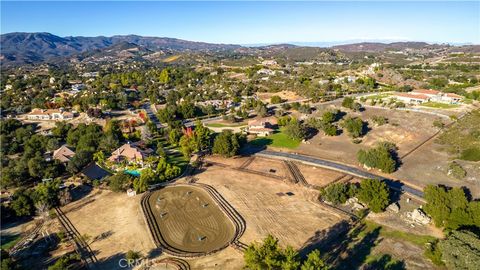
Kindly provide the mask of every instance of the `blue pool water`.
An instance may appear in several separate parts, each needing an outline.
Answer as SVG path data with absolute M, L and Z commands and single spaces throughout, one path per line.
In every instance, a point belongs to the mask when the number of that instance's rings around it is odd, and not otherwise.
M 133 176 L 138 177 L 140 176 L 141 172 L 138 170 L 125 170 L 124 172 Z

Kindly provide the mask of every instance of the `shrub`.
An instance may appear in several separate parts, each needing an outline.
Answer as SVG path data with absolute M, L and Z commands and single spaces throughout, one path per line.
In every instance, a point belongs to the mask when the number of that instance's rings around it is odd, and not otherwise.
M 271 97 L 270 101 L 272 104 L 276 104 L 281 103 L 283 102 L 282 98 L 279 96 L 275 95 Z
M 322 189 L 321 194 L 322 199 L 323 199 L 336 205 L 339 204 L 344 203 L 347 201 L 348 197 L 348 187 L 346 184 L 342 183 L 335 183 L 333 184 L 328 186 L 324 189 Z
M 458 179 L 463 179 L 466 175 L 467 174 L 466 172 L 461 165 L 454 161 L 449 164 L 449 166 L 448 175 L 452 175 L 454 177 Z

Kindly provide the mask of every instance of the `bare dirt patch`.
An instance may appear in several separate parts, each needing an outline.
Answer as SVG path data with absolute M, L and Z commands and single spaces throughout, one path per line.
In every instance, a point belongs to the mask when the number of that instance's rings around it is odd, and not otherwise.
M 249 171 L 250 170 L 256 171 L 272 175 L 273 176 L 286 177 L 290 177 L 289 173 L 285 167 L 284 162 L 279 160 L 267 159 L 258 157 L 254 157 L 256 158 L 246 167 Z
M 301 247 L 315 233 L 322 230 L 327 230 L 333 225 L 343 220 L 345 217 L 330 211 L 316 202 L 318 192 L 306 189 L 300 186 L 287 184 L 282 181 L 273 179 L 259 175 L 231 170 L 217 166 L 213 166 L 197 176 L 199 182 L 211 185 L 235 208 L 246 221 L 246 231 L 239 240 L 247 244 L 264 238 L 267 234 L 271 234 L 279 238 L 281 243 L 285 245 L 291 245 L 295 248 Z M 291 192 L 290 196 L 285 193 Z
M 333 181 L 340 178 L 344 175 L 343 173 L 314 166 L 311 166 L 299 163 L 296 163 L 297 167 L 298 167 L 308 183 L 313 185 L 320 186 L 320 187 L 325 186 L 329 184 Z
M 288 101 L 292 101 L 302 99 L 302 97 L 298 95 L 294 92 L 292 91 L 284 90 L 279 92 L 273 93 L 257 93 L 257 95 L 262 101 L 266 102 L 270 102 L 270 98 L 273 96 L 279 96 L 284 100 Z
M 129 197 L 124 193 L 114 193 L 110 191 L 102 190 L 95 190 L 87 196 L 63 208 L 63 210 L 81 235 L 88 235 L 90 239 L 88 242 L 91 248 L 96 254 L 102 269 L 118 269 L 118 260 L 121 259 L 128 250 L 132 250 L 140 252 L 144 255 L 149 254 L 155 247 L 149 234 L 140 205 L 140 200 L 141 196 Z

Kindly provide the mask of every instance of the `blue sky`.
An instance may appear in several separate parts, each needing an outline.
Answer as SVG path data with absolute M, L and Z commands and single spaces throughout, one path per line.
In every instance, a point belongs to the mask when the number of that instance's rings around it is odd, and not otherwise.
M 468 43 L 480 44 L 480 1 L 462 2 L 383 2 L 359 2 L 170 2 L 23 2 L 9 2 L 1 1 L 1 33 L 18 32 L 48 32 L 61 36 L 89 36 L 127 34 L 178 38 L 196 41 L 243 44 L 294 42 L 320 42 L 354 40 L 409 40 L 433 42 Z

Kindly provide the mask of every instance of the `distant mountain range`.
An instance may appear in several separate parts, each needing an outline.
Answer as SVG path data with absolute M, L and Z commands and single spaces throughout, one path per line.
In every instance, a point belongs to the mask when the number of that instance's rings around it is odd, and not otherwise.
M 124 54 L 144 54 L 169 51 L 199 51 L 212 52 L 236 50 L 243 52 L 247 52 L 251 50 L 272 50 L 276 51 L 287 50 L 299 46 L 291 44 L 268 45 L 257 47 L 244 46 L 231 44 L 218 44 L 188 41 L 179 39 L 162 37 L 147 37 L 135 35 L 120 35 L 109 37 L 102 36 L 94 37 L 61 37 L 48 33 L 24 33 L 15 32 L 0 35 L 1 52 L 0 57 L 3 66 L 7 66 L 47 62 L 73 56 L 86 57 L 97 54 L 115 56 L 120 52 Z M 407 48 L 417 49 L 437 47 L 450 47 L 450 45 L 433 45 L 423 42 L 396 42 L 392 43 L 368 42 L 340 45 L 324 42 L 314 47 L 327 47 L 344 51 L 370 51 L 377 52 L 387 50 L 401 50 Z M 465 46 L 472 50 L 477 51 L 479 46 Z M 310 46 L 306 44 L 302 46 Z
M 172 38 L 156 37 L 147 37 L 132 35 L 106 37 L 102 36 L 94 37 L 61 37 L 48 33 L 9 33 L 0 35 L 1 53 L 1 60 L 5 63 L 14 63 L 18 64 L 29 63 L 36 63 L 49 60 L 53 58 L 70 56 L 91 51 L 110 47 L 119 44 L 125 44 L 127 43 L 136 44 L 148 50 L 156 51 L 163 50 L 186 51 L 215 51 L 230 50 L 240 48 L 240 45 L 218 44 L 199 42 L 195 42 Z

